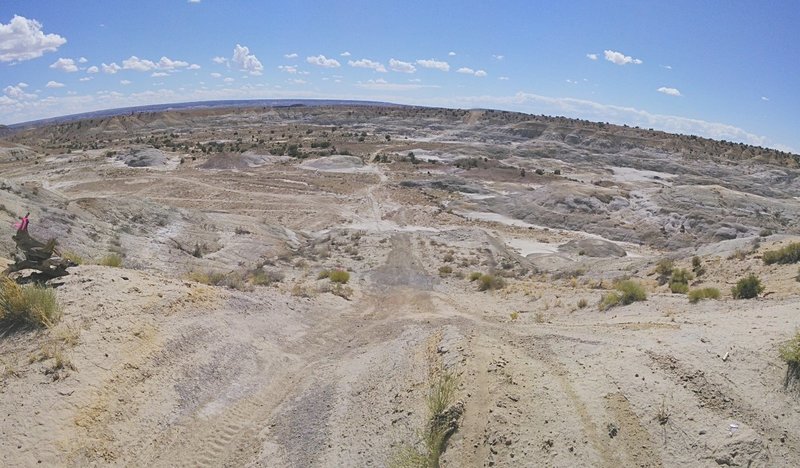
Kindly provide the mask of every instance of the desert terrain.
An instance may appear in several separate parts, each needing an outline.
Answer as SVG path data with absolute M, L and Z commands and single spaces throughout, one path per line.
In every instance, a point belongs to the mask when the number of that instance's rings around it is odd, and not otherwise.
M 81 263 L 53 284 L 63 314 L 51 328 L 0 327 L 0 466 L 447 466 L 451 467 L 586 466 L 796 466 L 800 456 L 800 397 L 783 386 L 787 368 L 777 351 L 800 327 L 800 287 L 797 264 L 764 265 L 762 254 L 800 240 L 800 156 L 752 146 L 601 123 L 497 111 L 381 106 L 254 106 L 123 114 L 30 128 L 6 134 L 0 142 L 0 266 L 12 262 L 14 221 L 31 212 L 31 236 L 57 240 L 61 253 Z M 673 292 L 657 266 L 665 263 L 694 272 L 688 288 L 717 288 L 721 297 L 692 303 L 685 294 Z M 598 306 L 619 280 L 634 280 L 647 292 L 647 300 L 611 307 Z M 750 272 L 759 277 L 765 290 L 754 299 L 734 299 L 731 288 Z M 432 450 L 430 441 L 433 424 L 445 432 Z M 436 412 L 431 403 L 437 392 L 447 394 Z M 100 260 L 111 255 L 122 260 L 116 268 Z

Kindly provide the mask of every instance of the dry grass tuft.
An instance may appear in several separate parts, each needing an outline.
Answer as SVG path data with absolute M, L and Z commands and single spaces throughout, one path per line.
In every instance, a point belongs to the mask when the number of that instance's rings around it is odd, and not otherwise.
M 60 319 L 62 311 L 57 301 L 55 291 L 49 288 L 34 285 L 22 287 L 8 277 L 0 277 L 0 321 L 10 323 L 14 325 L 23 325 L 45 327 L 51 327 Z

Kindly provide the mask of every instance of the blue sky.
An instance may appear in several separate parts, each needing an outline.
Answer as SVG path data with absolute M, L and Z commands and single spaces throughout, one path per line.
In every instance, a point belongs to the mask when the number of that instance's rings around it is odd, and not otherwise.
M 707 136 L 799 152 L 800 66 L 800 3 L 796 1 L 529 1 L 311 1 L 267 2 L 224 0 L 52 1 L 0 2 L 0 122 L 5 124 L 93 110 L 146 104 L 218 99 L 283 98 L 330 98 L 382 100 L 401 103 L 465 108 L 484 107 L 567 116 Z

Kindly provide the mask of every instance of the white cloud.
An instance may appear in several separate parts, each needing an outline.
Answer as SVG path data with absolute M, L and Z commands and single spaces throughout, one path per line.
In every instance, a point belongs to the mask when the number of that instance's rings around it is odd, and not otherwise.
M 133 70 L 143 72 L 151 70 L 156 68 L 156 64 L 149 60 L 144 59 L 140 59 L 136 56 L 132 56 L 127 59 L 122 61 L 122 68 L 128 70 Z
M 296 53 L 292 53 L 288 54 L 284 54 L 284 58 L 289 59 L 293 59 L 298 57 L 298 54 Z
M 282 65 L 276 67 L 283 72 L 291 74 L 296 74 L 298 70 L 296 66 Z
M 210 76 L 214 78 L 220 78 L 222 75 L 219 73 L 213 72 L 215 73 L 211 73 Z
M 190 70 L 196 70 L 201 69 L 201 66 L 197 64 L 192 64 L 187 68 Z
M 673 67 L 669 65 L 660 65 L 662 69 L 663 68 L 668 70 L 672 70 Z
M 606 60 L 618 65 L 635 64 L 640 64 L 644 63 L 641 60 L 630 57 L 632 56 L 627 56 L 620 52 L 609 50 L 605 50 L 604 55 Z
M 187 3 L 193 4 L 197 4 L 201 3 L 201 0 L 187 0 Z
M 478 77 L 483 77 L 487 76 L 487 73 L 483 70 L 477 70 L 477 71 L 467 67 L 462 67 L 457 70 L 457 73 L 467 74 L 472 75 Z
M 340 54 L 340 56 L 344 57 L 348 57 L 352 55 L 351 54 L 349 51 L 345 51 Z
M 374 71 L 385 73 L 387 71 L 383 64 L 367 59 L 362 59 L 354 61 L 351 60 L 347 62 L 351 67 L 362 68 L 366 68 L 376 70 Z
M 223 81 L 227 83 L 230 83 L 235 81 L 235 79 L 230 77 L 226 77 Z
M 416 90 L 424 88 L 438 88 L 438 86 L 403 83 L 392 83 L 382 79 L 375 80 L 369 80 L 366 82 L 359 82 L 355 85 L 361 88 L 373 90 L 388 91 L 407 91 Z
M 234 64 L 238 65 L 240 70 L 246 71 L 252 75 L 261 75 L 264 67 L 254 54 L 251 54 L 248 47 L 237 44 L 234 50 L 232 61 Z
M 312 56 L 307 57 L 306 61 L 311 64 L 327 68 L 336 68 L 340 67 L 340 63 L 334 59 L 329 59 L 322 55 Z
M 169 74 L 165 72 L 155 72 L 150 75 L 152 77 L 162 77 L 169 76 Z
M 590 54 L 586 54 L 586 56 L 588 59 L 596 61 L 598 59 L 598 55 L 593 53 L 588 53 Z
M 502 76 L 498 77 L 498 80 L 504 81 L 508 81 L 509 79 L 509 77 L 505 76 Z
M 290 79 L 289 82 L 296 84 L 307 84 L 307 81 L 306 81 L 302 79 Z
M 223 57 L 219 56 L 216 56 L 211 59 L 214 63 L 220 64 L 224 64 L 227 63 L 227 59 Z
M 95 77 L 83 77 L 78 80 L 82 82 L 83 82 L 92 80 Z
M 89 62 L 87 61 L 89 60 L 84 57 L 81 57 L 78 59 L 78 63 L 82 63 L 81 64 Z
M 416 71 L 416 67 L 411 63 L 398 60 L 391 58 L 389 61 L 389 65 L 392 70 L 398 72 L 409 73 L 413 73 Z
M 34 99 L 38 96 L 36 94 L 26 93 L 24 89 L 28 87 L 28 83 L 21 82 L 16 85 L 12 85 L 6 86 L 3 90 L 4 94 L 10 99 L 17 101 Z
M 417 60 L 415 63 L 425 68 L 433 69 L 437 69 L 446 72 L 450 70 L 450 66 L 447 62 L 443 61 L 438 61 L 434 59 L 430 59 L 426 60 Z
M 456 53 L 454 51 L 450 51 L 448 54 L 448 56 L 456 56 Z
M 770 101 L 770 99 L 768 97 L 764 96 L 762 96 L 761 99 L 763 101 Z
M 99 68 L 96 66 L 89 66 L 91 67 L 87 68 L 86 72 L 90 74 L 95 74 L 99 72 Z
M 46 52 L 54 52 L 62 45 L 67 42 L 66 39 L 56 34 L 45 34 L 42 30 L 42 24 L 35 20 L 15 15 L 8 24 L 0 23 L 0 62 L 15 62 L 28 60 L 40 57 Z
M 60 58 L 48 67 L 66 72 L 75 72 L 79 70 L 73 59 L 65 58 Z
M 128 80 L 122 80 L 121 79 L 120 84 L 124 85 L 128 85 L 133 83 L 132 82 Z
M 65 86 L 65 84 L 51 80 L 46 84 L 46 88 L 61 88 Z
M 189 66 L 189 63 L 184 61 L 170 59 L 164 56 L 163 55 L 157 64 L 156 63 L 158 69 L 165 70 L 172 70 L 180 68 L 184 68 Z
M 661 87 L 657 89 L 658 92 L 672 96 L 681 96 L 681 94 L 679 90 L 675 88 L 669 87 Z
M 503 55 L 497 55 L 493 54 L 492 57 L 497 60 L 499 61 L 504 59 L 506 57 Z

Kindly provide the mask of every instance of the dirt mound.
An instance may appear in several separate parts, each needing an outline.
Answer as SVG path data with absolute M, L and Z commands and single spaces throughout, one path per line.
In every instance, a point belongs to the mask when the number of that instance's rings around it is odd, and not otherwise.
M 154 148 L 140 148 L 136 149 L 131 149 L 129 152 L 118 155 L 117 160 L 129 167 L 144 168 L 142 167 L 153 168 L 165 168 L 168 166 L 169 160 L 163 152 Z
M 206 162 L 198 167 L 205 169 L 240 170 L 245 170 L 262 166 L 269 162 L 268 157 L 249 153 L 222 153 L 211 156 Z
M 600 239 L 583 239 L 567 242 L 559 247 L 559 251 L 572 253 L 589 257 L 622 257 L 626 256 L 626 251 L 618 245 L 608 241 Z
M 332 156 L 321 158 L 309 159 L 300 164 L 301 168 L 305 169 L 332 172 L 358 172 L 366 169 L 364 163 L 360 158 L 354 156 L 340 155 L 332 155 Z

